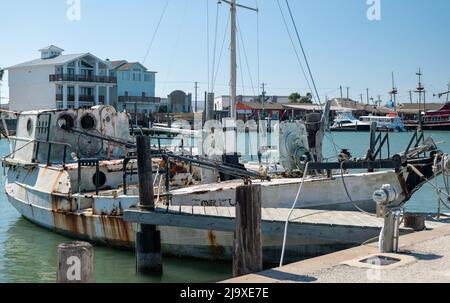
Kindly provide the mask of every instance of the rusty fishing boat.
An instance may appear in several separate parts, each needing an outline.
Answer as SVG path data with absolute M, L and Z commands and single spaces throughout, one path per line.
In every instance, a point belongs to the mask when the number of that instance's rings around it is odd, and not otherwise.
M 6 173 L 5 191 L 9 201 L 24 218 L 46 229 L 71 237 L 118 248 L 133 249 L 137 225 L 124 222 L 123 211 L 139 205 L 135 138 L 130 133 L 128 115 L 108 106 L 98 106 L 86 109 L 55 110 L 22 112 L 19 116 L 16 136 L 10 137 L 11 154 L 1 159 Z M 373 132 L 369 154 L 361 159 L 352 158 L 345 150 L 337 163 L 322 162 L 322 142 L 325 121 L 316 115 L 307 121 L 288 122 L 280 126 L 280 164 L 284 169 L 282 173 L 252 171 L 243 165 L 237 167 L 218 161 L 155 145 L 153 163 L 155 200 L 162 205 L 197 206 L 210 207 L 235 205 L 235 190 L 246 181 L 262 184 L 262 203 L 264 208 L 290 208 L 302 183 L 304 187 L 297 208 L 319 209 L 360 210 L 375 212 L 376 207 L 371 194 L 385 184 L 390 184 L 398 194 L 397 205 L 404 205 L 421 186 L 441 173 L 442 168 L 437 160 L 443 156 L 431 139 L 423 140 L 423 134 L 417 132 L 404 152 L 379 160 L 380 150 L 389 134 Z M 167 255 L 208 259 L 231 259 L 233 233 L 160 226 L 163 251 Z M 296 256 L 309 253 L 316 247 L 331 243 L 304 233 L 290 242 L 285 250 Z M 264 236 L 263 247 L 267 261 L 277 261 L 283 236 L 281 230 L 279 235 Z M 333 234 L 333 223 L 326 231 Z M 340 247 L 352 244 L 343 242 Z

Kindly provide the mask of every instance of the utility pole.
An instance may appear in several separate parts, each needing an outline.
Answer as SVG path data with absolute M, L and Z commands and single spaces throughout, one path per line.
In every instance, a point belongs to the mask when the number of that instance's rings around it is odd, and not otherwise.
M 363 103 L 363 94 L 360 94 L 360 101 L 362 105 Z
M 347 100 L 349 100 L 349 93 L 350 87 L 346 87 L 347 91 Z
M 198 108 L 198 91 L 199 85 L 198 87 L 198 82 L 195 82 L 195 104 L 194 109 L 195 107 L 195 113 L 197 112 Z
M 340 89 L 340 96 L 342 100 L 343 98 L 343 88 L 341 84 Z
M 409 92 L 410 100 L 410 104 L 414 103 L 413 102 L 412 93 L 411 89 Z
M 219 4 L 220 3 L 224 2 L 230 5 L 230 10 L 231 16 L 230 20 L 231 26 L 231 31 L 230 54 L 230 75 L 231 73 L 230 82 L 230 96 L 231 94 L 230 103 L 230 117 L 235 120 L 237 119 L 236 103 L 237 91 L 237 39 L 236 35 L 237 31 L 237 7 L 239 7 L 258 12 L 258 9 L 257 9 L 242 5 L 236 3 L 236 0 L 219 0 Z
M 378 106 L 380 106 L 382 101 L 381 100 L 381 95 L 378 95 L 378 99 L 377 103 L 378 101 Z
M 367 105 L 370 105 L 369 92 L 369 88 L 367 88 L 366 91 L 367 101 Z

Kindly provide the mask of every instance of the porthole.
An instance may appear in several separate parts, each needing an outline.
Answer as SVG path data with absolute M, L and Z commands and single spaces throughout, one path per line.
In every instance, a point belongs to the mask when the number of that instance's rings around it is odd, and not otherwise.
M 73 117 L 69 114 L 63 114 L 58 118 L 57 122 L 57 126 L 63 129 L 67 130 L 73 128 L 75 125 L 75 121 Z
M 95 120 L 95 119 L 92 115 L 88 114 L 87 114 L 83 116 L 80 121 L 81 123 L 81 127 L 86 130 L 94 129 L 96 125 Z
M 103 187 L 106 183 L 106 176 L 103 172 L 99 172 L 98 175 L 98 185 L 97 182 L 97 173 L 94 174 L 92 178 L 93 185 L 99 188 Z

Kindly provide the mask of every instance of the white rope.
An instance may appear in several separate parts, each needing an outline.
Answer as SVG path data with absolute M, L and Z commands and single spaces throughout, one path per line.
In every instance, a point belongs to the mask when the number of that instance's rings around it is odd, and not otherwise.
M 287 234 L 289 222 L 293 212 L 295 209 L 301 194 L 303 187 L 304 182 L 307 175 L 309 166 L 309 161 L 307 164 L 306 162 L 305 170 L 302 181 L 300 185 L 294 202 L 288 216 L 286 220 L 284 231 L 283 242 L 281 255 L 280 262 L 280 267 L 284 265 L 284 260 L 285 250 L 287 239 Z

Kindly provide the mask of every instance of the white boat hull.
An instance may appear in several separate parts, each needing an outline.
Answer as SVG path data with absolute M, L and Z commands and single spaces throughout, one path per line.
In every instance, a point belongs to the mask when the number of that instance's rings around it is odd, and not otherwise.
M 8 176 L 5 188 L 9 201 L 24 218 L 47 229 L 69 237 L 124 249 L 132 249 L 134 246 L 136 226 L 123 221 L 120 213 L 132 205 L 136 205 L 137 197 L 78 195 L 71 193 L 70 171 L 55 167 L 35 166 L 31 168 L 19 166 L 8 169 Z M 214 260 L 232 260 L 233 233 L 160 226 L 163 251 L 166 255 Z M 337 235 L 335 241 L 319 239 L 307 234 L 297 234 L 288 236 L 287 259 L 292 261 L 331 252 L 360 244 L 360 239 L 355 237 L 349 240 Z M 324 206 L 335 203 L 336 207 L 345 205 L 345 194 L 339 186 L 340 179 L 332 180 L 306 181 L 300 205 L 303 207 Z M 283 179 L 270 183 L 263 183 L 264 202 L 269 208 L 290 207 L 300 184 L 298 179 Z M 360 175 L 348 179 L 348 186 L 357 203 L 368 201 L 370 197 L 362 194 L 368 191 L 368 187 L 375 187 L 396 174 L 370 174 L 372 184 L 358 187 L 353 183 L 359 181 Z M 283 233 L 281 229 L 278 234 L 262 237 L 265 262 L 277 262 L 280 255 Z M 234 188 L 241 182 L 231 181 L 222 184 L 228 188 L 217 188 L 206 194 L 211 199 L 225 197 L 233 203 Z M 195 194 L 178 192 L 174 194 L 175 203 L 187 203 L 202 196 L 201 187 L 195 187 Z M 333 234 L 333 224 L 328 226 L 319 226 L 324 233 Z M 378 229 L 370 230 L 370 236 L 377 236 Z M 353 227 L 352 230 L 363 229 L 362 227 Z

